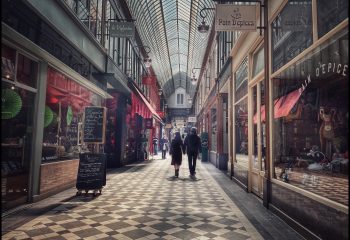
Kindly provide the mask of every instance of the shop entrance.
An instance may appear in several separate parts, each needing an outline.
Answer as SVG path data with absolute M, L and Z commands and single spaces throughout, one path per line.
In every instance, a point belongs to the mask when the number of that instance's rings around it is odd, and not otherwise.
M 266 146 L 265 133 L 265 106 L 264 81 L 259 81 L 258 83 L 250 87 L 251 106 L 252 112 L 250 121 L 252 130 L 249 139 L 250 148 L 249 157 L 250 161 L 249 174 L 250 179 L 249 190 L 257 195 L 262 198 L 263 196 L 263 177 L 265 173 L 265 150 Z M 260 111 L 257 110 L 260 109 Z

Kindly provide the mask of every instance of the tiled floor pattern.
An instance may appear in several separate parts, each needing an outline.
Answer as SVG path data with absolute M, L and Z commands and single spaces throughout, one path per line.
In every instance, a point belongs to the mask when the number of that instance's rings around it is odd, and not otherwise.
M 197 180 L 191 180 L 188 175 L 187 161 L 183 161 L 180 171 L 180 178 L 175 180 L 172 176 L 174 171 L 169 159 L 165 160 L 154 160 L 111 177 L 100 196 L 93 199 L 92 195 L 76 197 L 62 205 L 2 236 L 3 239 L 145 239 L 231 239 L 239 240 L 248 239 L 263 239 L 253 226 L 213 179 L 198 160 L 197 167 Z

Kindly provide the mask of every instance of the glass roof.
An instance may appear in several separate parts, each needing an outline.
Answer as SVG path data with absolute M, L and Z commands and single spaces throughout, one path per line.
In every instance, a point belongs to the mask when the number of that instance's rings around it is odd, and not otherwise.
M 127 0 L 127 3 L 133 17 L 136 21 L 135 24 L 144 46 L 148 46 L 151 50 L 149 55 L 152 60 L 152 67 L 163 90 L 164 97 L 169 97 L 177 88 L 181 87 L 185 88 L 187 93 L 193 97 L 196 87 L 189 82 L 192 76 L 192 69 L 201 67 L 202 62 L 207 44 L 210 30 L 206 33 L 201 33 L 196 29 L 201 22 L 200 11 L 204 8 L 215 8 L 215 3 L 211 0 Z M 214 14 L 214 10 L 209 10 L 202 13 L 206 16 L 205 20 L 207 24 L 212 25 Z M 197 79 L 200 71 L 196 71 Z

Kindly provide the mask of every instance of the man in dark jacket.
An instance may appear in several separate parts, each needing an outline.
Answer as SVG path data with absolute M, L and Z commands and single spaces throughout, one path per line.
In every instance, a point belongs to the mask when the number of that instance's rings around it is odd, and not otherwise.
M 190 174 L 191 178 L 195 177 L 196 172 L 195 172 L 197 156 L 198 156 L 198 153 L 201 153 L 201 142 L 200 138 L 197 134 L 197 132 L 196 128 L 192 127 L 189 135 L 186 136 L 184 143 L 184 153 L 187 153 L 189 166 Z

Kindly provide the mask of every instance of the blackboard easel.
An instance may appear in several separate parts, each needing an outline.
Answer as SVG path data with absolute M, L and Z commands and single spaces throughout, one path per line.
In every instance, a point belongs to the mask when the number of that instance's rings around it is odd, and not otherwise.
M 93 147 L 90 152 L 80 153 L 79 156 L 79 165 L 76 185 L 77 191 L 76 195 L 81 195 L 82 191 L 85 191 L 86 195 L 90 190 L 93 190 L 93 194 L 95 197 L 99 191 L 99 195 L 102 193 L 102 189 L 106 184 L 106 157 L 104 153 L 103 145 L 105 142 L 106 114 L 106 107 L 98 107 L 90 106 L 84 108 L 83 124 L 82 128 L 83 132 L 82 137 L 82 144 L 93 144 Z

